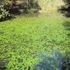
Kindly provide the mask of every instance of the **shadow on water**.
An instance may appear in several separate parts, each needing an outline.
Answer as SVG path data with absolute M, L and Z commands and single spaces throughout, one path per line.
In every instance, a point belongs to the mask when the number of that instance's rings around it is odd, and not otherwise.
M 69 31 L 69 33 L 67 33 L 68 38 L 70 38 L 70 26 L 70 22 L 66 21 L 64 24 L 64 26 L 65 30 Z
M 65 22 L 64 25 L 65 29 L 70 31 L 70 22 Z
M 67 32 L 68 30 L 67 34 L 68 40 L 68 47 L 70 47 L 70 22 L 66 21 L 64 24 L 64 27 Z
M 6 62 L 7 64 L 6 60 L 7 59 L 0 59 L 0 70 L 6 70 Z

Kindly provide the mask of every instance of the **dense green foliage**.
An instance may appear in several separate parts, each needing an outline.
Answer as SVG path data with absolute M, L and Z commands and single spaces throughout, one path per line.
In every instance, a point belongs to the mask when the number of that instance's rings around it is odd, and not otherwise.
M 9 20 L 4 22 L 0 22 L 0 58 L 2 59 L 6 59 L 7 61 L 7 65 L 6 63 L 7 70 L 28 70 L 29 66 L 31 69 L 35 63 L 39 61 L 40 61 L 38 57 L 37 58 L 37 54 L 42 52 L 44 54 L 50 56 L 49 53 L 49 51 L 54 50 L 58 50 L 63 53 L 67 51 L 70 51 L 68 45 L 68 40 L 69 42 L 67 35 L 68 32 L 65 30 L 63 24 L 65 20 L 63 19 L 65 18 L 59 17 L 46 17 L 43 16 L 39 17 L 18 17 L 15 19 Z
M 66 5 L 62 6 L 60 10 L 63 11 L 61 12 L 65 14 L 65 16 L 70 17 L 70 0 L 63 0 L 65 4 Z
M 4 5 L 0 5 L 0 21 L 1 21 L 11 18 L 11 16 L 9 12 L 5 10 L 7 9 L 4 8 Z
M 21 13 L 24 12 L 22 13 L 27 13 L 32 12 L 37 13 L 40 9 L 40 7 L 37 0 L 25 0 L 27 1 L 21 0 L 9 0 L 11 1 L 6 0 L 7 5 L 8 3 L 7 7 L 8 5 L 7 9 L 10 13 L 14 13 L 15 14 L 19 12 Z M 22 9 L 22 12 L 21 11 Z
M 5 20 L 9 18 L 13 15 L 14 16 L 21 14 L 27 14 L 31 13 L 31 15 L 39 12 L 40 8 L 41 9 L 38 3 L 38 1 L 32 0 L 25 0 L 27 1 L 21 0 L 16 1 L 18 0 L 6 0 L 2 1 L 2 3 L 0 5 L 0 19 L 1 21 Z

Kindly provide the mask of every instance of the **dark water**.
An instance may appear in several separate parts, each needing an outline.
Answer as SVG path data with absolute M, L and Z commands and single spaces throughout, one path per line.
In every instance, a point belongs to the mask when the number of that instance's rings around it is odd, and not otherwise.
M 6 70 L 6 66 L 5 66 L 7 62 L 7 60 L 5 59 L 0 59 L 0 70 Z
M 53 57 L 49 57 L 44 55 L 42 55 L 39 57 L 43 60 L 40 62 L 39 62 L 36 64 L 35 65 L 33 70 L 70 70 L 70 58 L 67 58 L 62 55 L 59 51 L 52 51 L 52 53 L 51 53 Z M 67 54 L 69 54 L 68 52 Z

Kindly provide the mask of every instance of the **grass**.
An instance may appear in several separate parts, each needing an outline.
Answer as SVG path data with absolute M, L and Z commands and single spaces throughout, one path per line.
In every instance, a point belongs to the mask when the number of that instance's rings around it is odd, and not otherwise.
M 64 27 L 63 24 L 65 22 L 65 18 L 57 16 L 58 17 L 51 16 L 53 17 L 45 17 L 47 16 L 43 17 L 45 16 L 41 17 L 27 17 L 19 16 L 21 17 L 17 17 L 17 18 L 2 22 L 0 22 L 0 58 L 7 59 L 8 63 L 6 64 L 7 70 L 27 70 L 28 65 L 29 66 L 32 67 L 34 63 L 38 62 L 39 60 L 39 58 L 37 56 L 38 53 L 42 53 L 48 55 L 49 55 L 49 52 L 53 50 L 58 50 L 63 53 L 67 51 L 70 51 L 69 48 L 70 47 L 67 47 L 68 40 L 69 40 L 67 36 L 67 32 Z

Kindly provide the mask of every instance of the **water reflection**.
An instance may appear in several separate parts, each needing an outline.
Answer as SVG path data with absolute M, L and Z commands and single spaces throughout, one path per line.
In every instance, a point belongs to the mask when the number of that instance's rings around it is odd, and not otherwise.
M 51 55 L 52 53 L 52 57 L 51 57 L 44 55 L 39 56 L 42 60 L 42 61 L 37 63 L 34 65 L 34 69 L 32 70 L 70 70 L 70 62 L 69 64 L 70 59 L 65 57 L 58 51 L 52 51 Z

